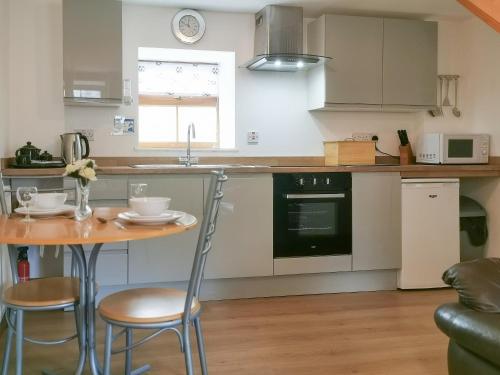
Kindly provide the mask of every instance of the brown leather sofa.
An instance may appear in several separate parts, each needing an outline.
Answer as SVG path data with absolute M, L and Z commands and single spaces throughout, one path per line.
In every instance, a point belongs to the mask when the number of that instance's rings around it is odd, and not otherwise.
M 437 325 L 450 339 L 448 349 L 448 369 L 450 375 L 500 375 L 500 314 L 476 311 L 460 303 L 451 303 L 440 306 L 436 311 L 434 317 Z

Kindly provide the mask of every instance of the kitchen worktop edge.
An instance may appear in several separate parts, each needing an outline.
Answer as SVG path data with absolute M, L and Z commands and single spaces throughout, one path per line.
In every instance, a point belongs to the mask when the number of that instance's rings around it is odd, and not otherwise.
M 344 166 L 278 166 L 236 167 L 226 168 L 225 171 L 230 174 L 283 173 L 294 173 L 349 172 L 356 173 L 385 172 L 400 172 L 402 177 L 495 177 L 500 176 L 500 164 L 474 165 L 425 165 L 421 164 L 405 165 L 391 165 L 378 164 L 374 165 Z M 170 174 L 199 174 L 208 173 L 212 168 L 135 168 L 128 166 L 102 166 L 97 169 L 97 175 L 141 175 Z M 6 168 L 1 171 L 5 177 L 42 176 L 61 176 L 64 172 L 64 168 L 29 169 L 22 169 Z

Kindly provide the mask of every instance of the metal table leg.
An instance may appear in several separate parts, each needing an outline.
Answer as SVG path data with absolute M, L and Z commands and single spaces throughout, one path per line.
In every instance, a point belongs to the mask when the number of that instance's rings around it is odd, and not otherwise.
M 96 244 L 93 248 L 89 259 L 87 273 L 87 311 L 88 345 L 90 365 L 91 371 L 93 375 L 99 375 L 103 373 L 102 368 L 99 362 L 96 350 L 96 317 L 95 306 L 96 284 L 95 278 L 97 259 L 101 248 L 103 244 Z
M 80 354 L 77 368 L 75 374 L 80 375 L 82 374 L 86 363 L 87 347 L 87 324 L 86 313 L 88 304 L 87 289 L 87 269 L 83 246 L 79 245 L 69 245 L 69 246 L 73 253 L 73 258 L 75 261 L 80 279 L 80 300 L 78 306 L 75 306 L 75 309 L 79 309 L 77 325 L 80 326 L 76 329 L 80 332 L 79 339 Z

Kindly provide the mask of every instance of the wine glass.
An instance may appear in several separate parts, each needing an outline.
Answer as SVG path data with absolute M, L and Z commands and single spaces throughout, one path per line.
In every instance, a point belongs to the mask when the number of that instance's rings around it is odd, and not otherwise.
M 148 184 L 146 183 L 132 183 L 134 184 L 130 184 L 130 198 L 146 198 L 147 194 L 147 190 Z
M 24 207 L 26 207 L 26 214 L 25 218 L 20 221 L 27 222 L 31 222 L 36 220 L 30 218 L 30 214 L 29 209 L 30 207 L 35 205 L 38 195 L 38 191 L 36 187 L 19 187 L 17 190 L 16 196 L 19 203 Z

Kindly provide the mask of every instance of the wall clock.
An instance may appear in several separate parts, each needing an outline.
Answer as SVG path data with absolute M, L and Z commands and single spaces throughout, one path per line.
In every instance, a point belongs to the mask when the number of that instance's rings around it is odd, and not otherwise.
M 174 17 L 172 21 L 172 30 L 176 38 L 180 41 L 187 44 L 192 44 L 200 40 L 203 36 L 206 28 L 204 19 L 202 15 L 198 12 L 194 10 L 190 9 L 185 9 L 178 12 Z

